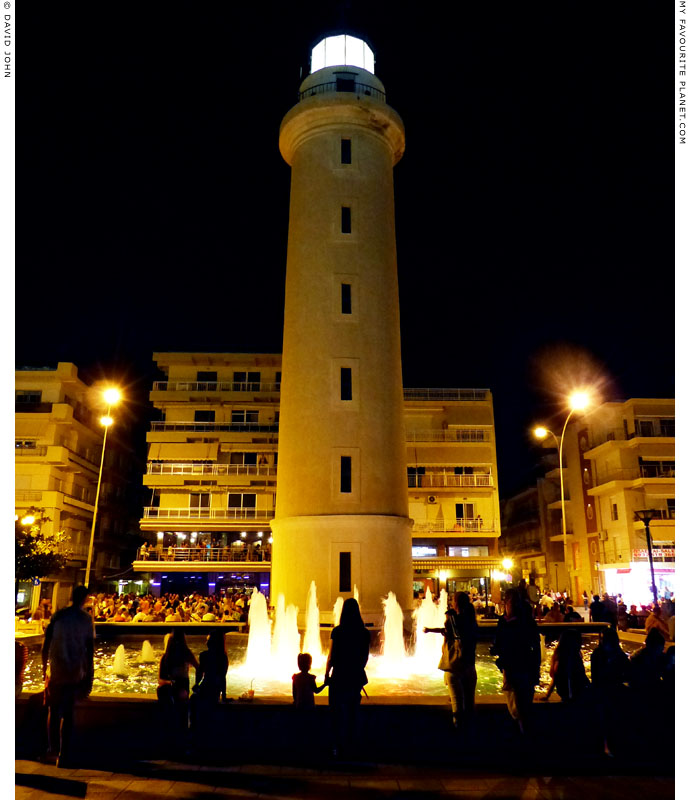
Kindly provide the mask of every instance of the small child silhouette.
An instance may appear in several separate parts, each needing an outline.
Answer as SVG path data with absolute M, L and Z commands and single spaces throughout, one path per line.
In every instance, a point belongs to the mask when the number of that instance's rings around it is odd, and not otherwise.
M 308 653 L 300 653 L 297 658 L 297 662 L 300 672 L 293 674 L 292 679 L 293 704 L 295 708 L 302 710 L 312 708 L 315 704 L 314 695 L 321 692 L 325 687 L 325 683 L 321 686 L 317 688 L 316 681 L 316 677 L 309 672 L 312 665 L 312 656 Z

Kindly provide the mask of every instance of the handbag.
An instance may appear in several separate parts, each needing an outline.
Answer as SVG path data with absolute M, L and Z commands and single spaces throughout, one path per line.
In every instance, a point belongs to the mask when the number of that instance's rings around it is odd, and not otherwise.
M 448 619 L 450 622 L 453 634 L 453 638 L 449 644 L 445 637 L 442 647 L 442 655 L 438 667 L 441 671 L 453 672 L 457 671 L 461 668 L 462 648 L 461 642 L 457 632 L 453 618 L 449 614 Z

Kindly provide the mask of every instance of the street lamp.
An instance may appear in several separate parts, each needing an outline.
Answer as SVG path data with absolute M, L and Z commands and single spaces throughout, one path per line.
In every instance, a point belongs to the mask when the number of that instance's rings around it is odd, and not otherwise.
M 101 484 L 105 453 L 108 429 L 113 424 L 113 420 L 110 415 L 111 407 L 119 402 L 121 396 L 119 391 L 114 388 L 109 388 L 103 392 L 103 397 L 107 404 L 107 414 L 100 419 L 101 424 L 105 428 L 104 433 L 101 458 L 98 478 L 91 532 L 86 568 L 84 585 L 88 588 L 89 584 L 89 577 L 92 559 L 98 508 L 98 504 Z
M 658 597 L 653 563 L 652 544 L 650 529 L 650 521 L 658 515 L 658 511 L 653 509 L 642 509 L 634 512 L 636 518 L 644 523 L 646 536 L 649 563 L 651 576 L 652 588 L 654 599 L 654 605 L 658 606 Z
M 570 411 L 564 423 L 560 438 L 547 428 L 540 426 L 534 429 L 534 434 L 536 438 L 542 440 L 548 435 L 552 435 L 557 445 L 559 456 L 560 488 L 561 498 L 562 526 L 564 557 L 564 562 L 566 574 L 566 581 L 569 581 L 569 573 L 567 563 L 566 526 L 565 500 L 563 466 L 563 447 L 564 437 L 567 425 L 572 415 L 576 411 L 581 411 L 586 409 L 591 403 L 591 396 L 586 392 L 582 391 L 578 391 L 571 394 L 569 398 L 569 403 Z

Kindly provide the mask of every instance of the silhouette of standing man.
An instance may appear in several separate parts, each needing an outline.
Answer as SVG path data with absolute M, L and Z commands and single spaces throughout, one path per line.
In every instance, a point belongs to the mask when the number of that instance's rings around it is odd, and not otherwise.
M 64 767 L 68 765 L 72 757 L 71 751 L 75 700 L 89 696 L 92 688 L 94 673 L 93 655 L 94 651 L 94 629 L 92 617 L 83 607 L 88 596 L 88 589 L 84 586 L 76 586 L 73 591 L 71 605 L 54 614 L 46 631 L 42 652 L 43 674 L 46 681 L 46 698 L 49 709 L 48 724 L 49 758 L 57 757 L 58 766 Z

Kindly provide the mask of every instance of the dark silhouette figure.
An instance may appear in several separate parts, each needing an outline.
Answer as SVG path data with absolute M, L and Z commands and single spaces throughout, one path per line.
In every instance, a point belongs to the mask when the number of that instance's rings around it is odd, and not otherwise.
M 625 684 L 628 679 L 630 667 L 629 659 L 621 648 L 617 631 L 613 628 L 608 628 L 603 632 L 600 643 L 593 652 L 591 658 L 591 673 L 595 704 L 598 711 L 603 738 L 604 753 L 615 755 L 622 752 L 622 723 L 622 719 L 630 705 L 629 689 Z
M 475 610 L 468 595 L 463 592 L 455 592 L 451 598 L 451 607 L 447 612 L 444 628 L 424 628 L 425 633 L 434 632 L 443 634 L 447 644 L 450 648 L 454 640 L 459 639 L 462 650 L 460 661 L 456 668 L 444 672 L 444 680 L 448 688 L 451 702 L 453 725 L 456 729 L 473 714 L 475 706 L 475 693 L 477 681 L 475 658 L 478 627 Z
M 590 622 L 601 622 L 606 621 L 606 610 L 598 594 L 594 594 L 590 606 Z
M 338 755 L 351 747 L 354 741 L 356 714 L 361 701 L 361 689 L 368 683 L 365 668 L 369 655 L 370 635 L 362 620 L 358 603 L 354 598 L 347 598 L 343 605 L 339 625 L 334 628 L 331 634 L 331 644 L 326 666 L 325 682 L 329 687 L 329 705 L 331 709 L 335 743 L 334 755 Z
M 590 685 L 590 682 L 586 675 L 581 650 L 582 641 L 580 632 L 574 630 L 565 630 L 561 635 L 552 657 L 550 672 L 552 680 L 544 700 L 548 699 L 555 688 L 562 702 L 571 702 L 579 699 Z
M 292 675 L 292 685 L 293 703 L 296 709 L 303 711 L 314 708 L 315 704 L 314 696 L 322 691 L 326 684 L 319 687 L 316 684 L 316 677 L 310 671 L 312 664 L 312 656 L 308 653 L 300 653 L 297 659 L 298 667 L 300 671 Z
M 46 679 L 46 699 L 49 710 L 48 727 L 49 758 L 57 757 L 58 766 L 66 767 L 74 760 L 71 751 L 74 723 L 74 707 L 77 700 L 87 697 L 92 689 L 94 673 L 93 655 L 94 651 L 94 628 L 92 616 L 83 608 L 88 596 L 88 589 L 84 586 L 76 586 L 72 592 L 72 604 L 54 614 L 46 630 L 42 652 L 43 674 Z
M 646 637 L 645 646 L 632 655 L 630 659 L 630 673 L 629 680 L 631 688 L 636 691 L 647 693 L 658 690 L 665 667 L 664 646 L 665 641 L 662 632 L 656 628 L 651 628 Z
M 636 711 L 635 717 L 629 726 L 631 734 L 636 733 L 638 737 L 644 737 L 652 730 L 657 729 L 664 730 L 673 729 L 673 708 L 668 708 L 668 700 L 667 687 L 664 682 L 664 674 L 667 668 L 667 658 L 664 653 L 664 636 L 658 628 L 651 628 L 646 637 L 645 646 L 631 656 L 629 679 L 632 696 L 631 702 Z
M 229 663 L 226 649 L 224 632 L 220 630 L 213 630 L 207 639 L 207 649 L 199 654 L 199 661 L 195 676 L 195 683 L 190 701 L 190 709 L 191 726 L 194 731 L 212 714 L 214 708 L 218 705 L 219 699 L 226 700 L 226 679 Z
M 539 682 L 539 671 L 541 660 L 541 649 L 537 624 L 532 617 L 530 607 L 523 604 L 516 589 L 509 589 L 505 596 L 505 612 L 498 620 L 495 643 L 491 650 L 492 655 L 497 656 L 496 666 L 502 671 L 504 679 L 503 690 L 506 694 L 509 712 L 518 723 L 520 731 L 524 733 L 529 724 L 529 717 L 534 694 L 534 688 Z
M 199 663 L 187 646 L 184 631 L 180 628 L 176 628 L 168 636 L 164 654 L 159 665 L 158 699 L 165 712 L 165 725 L 175 748 L 185 748 L 189 721 L 189 666 L 199 669 Z
M 571 604 L 566 607 L 566 613 L 564 614 L 563 621 L 566 622 L 582 622 L 584 621 L 581 615 L 577 611 L 576 612 Z

